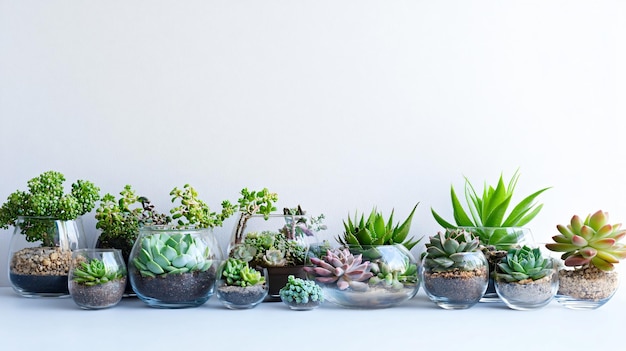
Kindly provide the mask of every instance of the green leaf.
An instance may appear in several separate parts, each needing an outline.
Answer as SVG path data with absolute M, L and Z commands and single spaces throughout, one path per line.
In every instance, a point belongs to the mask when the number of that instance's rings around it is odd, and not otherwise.
M 447 229 L 454 229 L 457 227 L 456 226 L 451 224 L 448 222 L 435 212 L 435 210 L 431 208 L 431 212 L 437 223 L 443 227 Z
M 511 196 L 509 195 L 497 206 L 491 211 L 490 211 L 489 215 L 483 224 L 488 227 L 502 227 L 502 220 L 506 211 L 511 200 Z
M 462 206 L 453 188 L 451 188 L 451 197 L 453 208 L 454 217 L 457 225 L 460 226 L 475 226 L 474 224 L 467 215 Z
M 502 226 L 507 227 L 522 226 L 528 222 L 532 217 L 524 224 L 519 224 L 520 221 L 533 206 L 533 202 L 537 196 L 551 188 L 549 187 L 540 190 L 528 196 L 518 203 L 514 208 L 505 221 Z

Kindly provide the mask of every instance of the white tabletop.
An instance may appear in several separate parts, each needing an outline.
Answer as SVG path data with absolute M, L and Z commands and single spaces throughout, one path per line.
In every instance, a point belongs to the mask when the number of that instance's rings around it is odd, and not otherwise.
M 429 301 L 421 290 L 416 297 L 399 306 L 378 310 L 353 310 L 340 308 L 328 303 L 313 311 L 291 311 L 281 303 L 263 303 L 254 309 L 234 311 L 224 308 L 214 295 L 205 305 L 195 308 L 168 310 L 151 308 L 136 298 L 125 298 L 114 308 L 88 311 L 78 308 L 70 298 L 22 298 L 10 288 L 0 288 L 0 350 L 76 350 L 89 343 L 89 350 L 155 350 L 196 348 L 206 350 L 218 349 L 243 350 L 254 348 L 258 350 L 323 350 L 330 346 L 332 350 L 384 349 L 447 350 L 466 345 L 466 350 L 478 350 L 485 341 L 494 346 L 506 344 L 506 350 L 583 350 L 596 349 L 598 344 L 605 345 L 608 338 L 621 337 L 624 332 L 626 305 L 626 293 L 618 291 L 611 301 L 597 310 L 587 311 L 567 310 L 554 301 L 543 309 L 531 311 L 513 311 L 499 303 L 481 303 L 467 310 L 448 311 L 437 307 Z M 57 344 L 51 348 L 45 348 L 50 341 Z M 113 346 L 104 345 L 108 340 Z

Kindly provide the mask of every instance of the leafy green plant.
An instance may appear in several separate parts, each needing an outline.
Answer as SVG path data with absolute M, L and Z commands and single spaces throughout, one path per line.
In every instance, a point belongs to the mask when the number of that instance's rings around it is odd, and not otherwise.
M 247 262 L 233 258 L 228 258 L 225 262 L 222 271 L 222 278 L 225 281 L 226 285 L 246 287 L 265 283 L 265 279 L 260 271 L 250 268 Z
M 19 217 L 49 217 L 64 221 L 73 220 L 92 210 L 95 206 L 96 201 L 100 198 L 99 193 L 100 189 L 91 182 L 84 180 L 78 180 L 71 185 L 70 193 L 65 193 L 63 184 L 66 180 L 64 175 L 55 171 L 47 171 L 27 182 L 28 191 L 17 191 L 9 195 L 6 202 L 0 208 L 0 228 L 6 229 L 10 226 L 15 226 Z M 43 226 L 44 221 L 35 221 L 31 223 L 26 223 L 20 227 L 28 242 L 42 241 L 42 246 L 54 246 L 54 239 L 51 234 L 55 229 Z
M 336 240 L 343 246 L 347 246 L 366 247 L 378 245 L 389 245 L 400 244 L 411 250 L 421 239 L 408 238 L 410 228 L 412 219 L 417 206 L 417 203 L 410 214 L 402 224 L 393 225 L 393 211 L 386 222 L 383 215 L 374 208 L 366 219 L 363 213 L 360 218 L 355 214 L 354 221 L 349 217 L 347 222 L 343 222 L 345 231 L 342 236 L 337 237 Z
M 545 245 L 550 251 L 563 252 L 562 257 L 566 266 L 594 266 L 603 271 L 611 271 L 620 260 L 626 258 L 626 246 L 618 241 L 626 237 L 626 230 L 621 228 L 621 224 L 609 224 L 609 218 L 608 213 L 600 210 L 592 214 L 587 215 L 584 221 L 578 216 L 574 215 L 568 225 L 557 225 L 557 229 L 561 233 L 552 237 L 555 243 L 549 243 Z
M 312 266 L 307 266 L 303 269 L 317 282 L 323 284 L 335 284 L 339 290 L 345 290 L 349 288 L 356 291 L 364 291 L 368 289 L 368 280 L 375 275 L 371 271 L 371 265 L 369 261 L 362 262 L 362 254 L 354 256 L 347 248 L 341 249 L 328 250 L 326 254 L 320 258 L 315 257 L 311 257 Z
M 74 275 L 73 280 L 78 283 L 90 286 L 101 284 L 121 279 L 125 276 L 125 270 L 121 269 L 110 270 L 101 259 L 92 259 L 86 262 L 82 261 L 75 269 L 73 273 Z
M 161 233 L 159 234 L 153 234 L 142 238 L 139 249 L 139 254 L 131 261 L 135 266 L 143 277 L 154 277 L 158 275 L 179 274 L 197 271 L 203 272 L 208 270 L 213 263 L 210 253 L 209 247 L 199 239 L 188 233 L 182 234 Z
M 318 302 L 320 303 L 324 301 L 323 292 L 321 288 L 314 282 L 295 277 L 290 275 L 287 283 L 284 287 L 280 289 L 279 294 L 282 300 L 288 303 L 305 304 L 312 302 Z
M 259 191 L 249 191 L 246 187 L 240 191 L 241 196 L 238 200 L 238 204 L 236 209 L 240 211 L 240 216 L 236 225 L 234 237 L 235 237 L 234 244 L 239 244 L 243 239 L 243 234 L 245 230 L 247 222 L 254 214 L 262 214 L 266 221 L 269 217 L 270 213 L 276 210 L 274 204 L 278 199 L 278 194 L 270 192 L 267 188 L 265 188 Z
M 251 232 L 247 234 L 242 242 L 234 247 L 230 252 L 229 256 L 248 262 L 253 266 L 271 267 L 294 266 L 304 264 L 307 258 L 307 247 L 303 246 L 297 241 L 288 239 L 284 232 L 263 231 L 261 232 Z
M 462 229 L 448 229 L 444 232 L 439 232 L 437 235 L 430 237 L 429 242 L 425 244 L 426 250 L 421 257 L 425 257 L 425 264 L 434 272 L 444 272 L 456 270 L 465 271 L 470 271 L 476 269 L 475 261 L 465 259 L 466 253 L 480 251 L 479 247 L 480 243 L 479 239 L 471 233 Z
M 186 183 L 182 189 L 175 187 L 170 193 L 172 203 L 179 201 L 179 205 L 171 209 L 172 219 L 181 227 L 195 226 L 197 228 L 211 228 L 222 225 L 223 221 L 234 214 L 237 208 L 231 204 L 227 199 L 222 202 L 222 213 L 212 212 L 209 207 L 205 202 L 198 198 L 198 192 L 191 186 Z
M 497 264 L 498 270 L 496 273 L 496 279 L 501 279 L 510 282 L 517 282 L 530 279 L 537 280 L 547 276 L 552 273 L 552 261 L 548 258 L 543 258 L 539 248 L 531 248 L 525 245 L 521 247 L 509 250 L 506 256 Z
M 517 170 L 507 185 L 501 175 L 495 187 L 485 184 L 482 193 L 479 195 L 469 180 L 465 177 L 465 198 L 468 208 L 468 212 L 464 209 L 453 187 L 451 187 L 451 198 L 455 225 L 444 219 L 431 207 L 431 211 L 436 221 L 444 228 L 471 227 L 501 228 L 508 227 L 521 227 L 529 223 L 539 213 L 543 206 L 534 202 L 537 197 L 550 187 L 543 188 L 526 197 L 518 203 L 508 213 L 519 177 Z M 482 244 L 497 246 L 501 243 L 517 242 L 515 238 L 503 230 L 485 230 L 476 230 Z
M 170 223 L 171 219 L 169 216 L 157 212 L 154 207 L 146 197 L 137 195 L 130 185 L 126 185 L 120 193 L 120 198 L 116 199 L 113 195 L 107 193 L 102 198 L 96 212 L 96 228 L 101 230 L 101 234 L 98 238 L 98 246 L 108 248 L 120 248 L 123 256 L 126 260 L 138 235 L 139 227 L 147 225 L 162 225 Z

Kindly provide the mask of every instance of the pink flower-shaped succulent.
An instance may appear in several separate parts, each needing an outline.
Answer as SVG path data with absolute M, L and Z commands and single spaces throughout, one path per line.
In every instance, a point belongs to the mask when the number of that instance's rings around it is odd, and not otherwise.
M 362 291 L 368 289 L 367 281 L 374 275 L 370 271 L 370 261 L 362 262 L 362 254 L 354 256 L 348 249 L 336 249 L 334 250 L 328 250 L 326 255 L 321 258 L 314 257 L 310 259 L 314 266 L 304 268 L 306 272 L 315 277 L 315 281 L 322 284 L 331 284 L 335 283 L 340 290 L 345 290 L 349 288 L 358 291 Z

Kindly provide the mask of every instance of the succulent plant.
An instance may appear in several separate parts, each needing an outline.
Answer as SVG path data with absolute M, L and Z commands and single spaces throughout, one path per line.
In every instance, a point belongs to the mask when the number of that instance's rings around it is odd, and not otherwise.
M 497 265 L 499 270 L 496 274 L 496 278 L 505 280 L 508 282 L 516 282 L 530 279 L 537 280 L 549 275 L 552 270 L 552 261 L 548 258 L 543 258 L 539 248 L 531 248 L 525 245 L 520 248 L 516 248 L 509 250 L 506 256 Z
M 249 267 L 248 263 L 244 261 L 233 258 L 228 258 L 225 262 L 222 271 L 222 277 L 226 283 L 226 285 L 246 287 L 265 283 L 265 279 L 262 274 L 258 271 Z
M 574 215 L 568 225 L 557 225 L 557 229 L 561 233 L 552 237 L 555 242 L 546 244 L 546 247 L 550 250 L 563 253 L 561 257 L 563 259 L 566 266 L 587 266 L 591 265 L 603 271 L 611 271 L 620 260 L 626 258 L 626 246 L 618 242 L 626 236 L 626 229 L 621 229 L 621 224 L 609 224 L 609 218 L 608 213 L 600 210 L 592 214 L 587 215 L 584 221 L 578 216 Z
M 408 238 L 411 223 L 417 204 L 416 204 L 410 214 L 402 224 L 393 225 L 393 210 L 387 222 L 381 214 L 374 208 L 366 219 L 362 213 L 360 220 L 355 213 L 354 221 L 349 217 L 347 222 L 343 222 L 345 231 L 342 236 L 337 237 L 336 240 L 343 246 L 354 246 L 361 247 L 377 245 L 385 245 L 402 244 L 410 251 L 421 239 Z
M 191 186 L 186 183 L 182 189 L 175 187 L 170 193 L 172 203 L 178 200 L 180 204 L 170 210 L 172 217 L 180 227 L 194 226 L 197 228 L 211 228 L 222 225 L 223 221 L 232 215 L 238 209 L 227 200 L 222 201 L 222 209 L 221 213 L 211 212 L 210 208 L 205 202 L 198 198 L 198 192 Z
M 433 272 L 443 272 L 455 270 L 470 271 L 476 268 L 473 262 L 465 259 L 464 254 L 470 252 L 480 251 L 479 247 L 480 243 L 479 239 L 471 233 L 462 229 L 447 229 L 444 233 L 440 232 L 436 235 L 431 237 L 428 243 L 425 244 L 427 250 L 422 254 L 425 256 L 426 264 L 430 267 Z
M 153 277 L 164 274 L 179 274 L 197 271 L 205 271 L 209 269 L 213 263 L 210 257 L 209 247 L 200 240 L 189 234 L 174 234 L 163 233 L 159 234 L 152 234 L 141 239 L 139 250 L 139 254 L 134 258 L 132 262 L 143 277 Z
M 243 234 L 245 230 L 247 222 L 253 215 L 258 213 L 263 215 L 266 220 L 269 218 L 270 213 L 276 209 L 274 204 L 278 199 L 278 194 L 270 192 L 267 188 L 265 188 L 259 191 L 249 191 L 247 188 L 243 188 L 240 192 L 241 196 L 238 200 L 238 205 L 235 207 L 241 212 L 235 229 L 234 238 L 234 244 L 240 244 L 243 239 Z
M 369 279 L 368 284 L 371 286 L 381 285 L 387 288 L 395 289 L 396 290 L 404 288 L 404 284 L 415 284 L 417 281 L 417 265 L 406 262 L 402 269 L 393 269 L 388 263 L 381 261 L 371 262 L 371 267 L 370 272 L 374 275 Z
M 323 284 L 336 284 L 339 290 L 344 290 L 350 288 L 356 291 L 364 291 L 368 289 L 368 280 L 375 275 L 371 271 L 371 266 L 369 261 L 362 262 L 362 254 L 354 256 L 347 248 L 341 249 L 328 250 L 325 256 L 321 258 L 311 257 L 311 262 L 313 266 L 304 267 L 304 270 L 313 277 L 316 282 Z
M 283 232 L 262 231 L 264 232 L 249 232 L 241 243 L 232 247 L 228 256 L 249 262 L 251 266 L 276 267 L 301 265 L 304 264 L 307 258 L 307 247 L 294 240 L 288 240 Z
M 28 191 L 16 191 L 8 196 L 7 200 L 0 208 L 0 228 L 6 229 L 10 225 L 15 227 L 19 216 L 33 217 L 51 217 L 62 221 L 73 220 L 91 211 L 95 206 L 96 201 L 100 198 L 99 193 L 100 189 L 91 182 L 84 180 L 78 180 L 71 185 L 70 193 L 65 193 L 63 184 L 66 179 L 64 175 L 55 171 L 47 171 L 27 181 Z M 50 228 L 49 222 L 39 221 L 34 221 L 20 226 L 27 241 L 32 242 L 41 241 L 43 246 L 54 247 L 54 228 Z
M 310 302 L 317 302 L 322 303 L 324 299 L 322 290 L 315 282 L 294 277 L 293 275 L 289 275 L 287 284 L 284 287 L 280 289 L 279 294 L 282 300 L 289 303 L 306 304 Z
M 461 227 L 487 227 L 491 228 L 514 227 L 521 227 L 527 224 L 539 213 L 543 206 L 534 202 L 537 197 L 549 188 L 543 188 L 526 197 L 513 207 L 507 216 L 519 175 L 517 170 L 507 185 L 501 175 L 496 187 L 485 185 L 480 196 L 467 178 L 465 178 L 465 198 L 469 211 L 469 215 L 461 203 L 453 187 L 451 187 L 451 198 L 455 225 L 445 220 L 431 207 L 431 211 L 435 219 L 443 228 L 450 229 Z M 492 245 L 499 247 L 503 243 L 507 251 L 511 243 L 517 243 L 517 238 L 506 233 L 506 231 L 490 230 L 483 231 L 477 230 L 481 243 L 485 245 Z
M 83 284 L 88 286 L 92 286 L 100 284 L 104 284 L 108 282 L 121 279 L 125 274 L 124 270 L 120 269 L 110 270 L 101 259 L 92 259 L 86 262 L 82 261 L 73 271 L 74 276 L 73 280 L 79 284 Z

